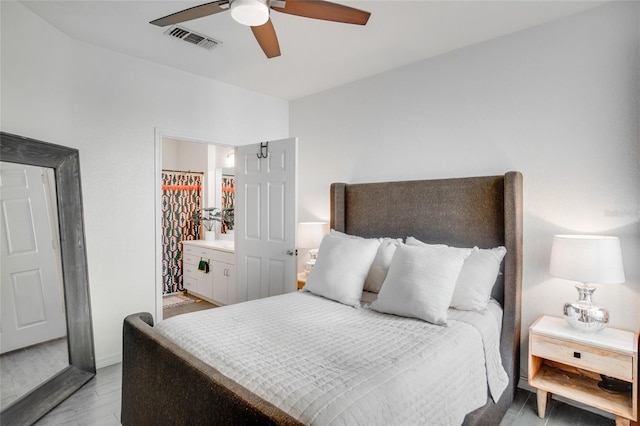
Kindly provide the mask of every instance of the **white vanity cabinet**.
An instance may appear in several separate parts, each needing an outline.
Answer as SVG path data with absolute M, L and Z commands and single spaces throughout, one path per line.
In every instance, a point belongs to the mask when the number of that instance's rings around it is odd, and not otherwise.
M 236 302 L 235 291 L 235 276 L 234 253 L 224 252 L 217 250 L 210 250 L 213 252 L 210 259 L 210 273 L 202 275 L 209 275 L 213 293 L 212 299 L 218 304 L 232 304 Z
M 235 255 L 232 242 L 223 240 L 209 241 L 196 240 L 192 241 L 183 241 L 183 283 L 185 290 L 217 305 L 224 305 L 236 303 L 235 264 Z M 209 266 L 209 273 L 198 270 L 201 261 L 206 261 Z
M 185 244 L 184 246 L 182 272 L 183 270 L 183 288 L 189 292 L 209 300 L 213 298 L 212 286 L 208 286 L 206 282 L 207 281 L 205 275 L 198 270 L 198 265 L 200 258 L 193 254 L 188 252 L 189 250 Z

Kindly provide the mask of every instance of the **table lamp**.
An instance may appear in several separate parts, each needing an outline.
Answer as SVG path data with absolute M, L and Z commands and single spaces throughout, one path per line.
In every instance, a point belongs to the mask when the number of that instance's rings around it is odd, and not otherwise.
M 318 248 L 323 238 L 328 232 L 328 223 L 322 222 L 302 222 L 298 224 L 298 247 L 301 248 L 309 249 L 309 259 L 304 264 L 304 272 L 307 276 L 317 260 Z
M 625 277 L 619 238 L 608 236 L 586 235 L 556 235 L 553 239 L 550 264 L 550 274 L 555 277 L 581 282 L 575 286 L 579 294 L 579 300 L 564 304 L 564 315 L 568 323 L 578 330 L 585 332 L 598 332 L 605 328 L 609 318 L 609 312 L 602 306 L 591 302 L 591 295 L 596 289 L 588 283 L 624 283 Z

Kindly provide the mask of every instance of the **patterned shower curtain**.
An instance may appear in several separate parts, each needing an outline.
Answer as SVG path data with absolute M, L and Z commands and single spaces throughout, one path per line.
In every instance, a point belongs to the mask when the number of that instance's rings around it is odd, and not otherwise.
M 162 227 L 163 233 L 162 237 L 163 255 L 162 269 L 163 277 L 163 294 L 172 293 L 184 290 L 182 279 L 182 246 L 181 241 L 199 239 L 199 229 L 192 219 L 194 213 L 202 209 L 202 183 L 203 175 L 176 171 L 162 171 Z

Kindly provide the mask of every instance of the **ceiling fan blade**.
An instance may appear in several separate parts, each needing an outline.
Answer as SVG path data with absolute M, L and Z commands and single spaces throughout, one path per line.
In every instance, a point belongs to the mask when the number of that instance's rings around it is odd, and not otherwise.
M 371 14 L 368 12 L 350 7 L 322 0 L 286 0 L 284 7 L 279 7 L 274 4 L 270 7 L 277 11 L 294 15 L 323 20 L 345 23 L 362 25 L 366 24 Z
M 260 26 L 252 26 L 251 29 L 257 41 L 267 57 L 270 58 L 276 57 L 281 55 L 279 44 L 275 30 L 271 20 L 269 19 L 266 23 Z
M 152 24 L 163 27 L 207 16 L 228 10 L 229 8 L 229 0 L 220 0 L 189 8 L 155 20 L 150 22 Z

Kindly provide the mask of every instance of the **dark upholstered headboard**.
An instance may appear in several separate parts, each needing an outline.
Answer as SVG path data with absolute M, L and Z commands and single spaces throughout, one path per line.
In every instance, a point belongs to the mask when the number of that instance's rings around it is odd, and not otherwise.
M 331 228 L 350 234 L 366 237 L 383 237 L 404 238 L 411 236 L 428 243 L 440 243 L 458 247 L 472 247 L 489 248 L 504 245 L 507 250 L 502 269 L 503 273 L 494 287 L 493 297 L 503 305 L 503 330 L 501 342 L 501 353 L 504 366 L 510 377 L 512 396 L 519 377 L 520 321 L 520 298 L 522 275 L 522 175 L 518 172 L 509 172 L 504 175 L 495 176 L 357 184 L 334 183 L 331 187 Z
M 331 228 L 350 234 L 366 237 L 383 237 L 404 238 L 411 236 L 428 243 L 442 243 L 458 247 L 473 247 L 488 248 L 504 245 L 509 253 L 504 265 L 516 266 L 513 255 L 521 254 L 522 228 L 521 194 L 522 190 L 522 177 L 520 173 L 512 172 L 502 176 L 355 184 L 334 183 L 331 187 Z M 494 290 L 494 298 L 503 303 L 503 284 L 500 279 Z

